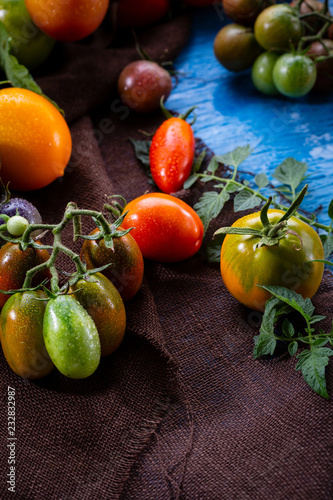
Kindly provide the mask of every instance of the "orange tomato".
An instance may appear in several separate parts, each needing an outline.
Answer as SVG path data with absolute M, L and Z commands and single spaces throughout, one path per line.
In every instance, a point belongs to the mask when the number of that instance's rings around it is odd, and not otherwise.
M 102 22 L 106 14 L 109 4 L 109 0 L 25 0 L 25 4 L 32 19 L 39 29 L 54 39 L 62 41 L 76 41 L 86 37 L 95 31 Z
M 63 176 L 66 167 L 71 155 L 72 141 L 70 132 L 67 123 L 58 110 L 45 98 L 31 91 L 18 88 L 7 88 L 0 91 L 0 153 L 1 163 L 0 176 L 5 184 L 9 182 L 11 190 L 27 191 L 39 189 L 49 184 L 59 177 Z

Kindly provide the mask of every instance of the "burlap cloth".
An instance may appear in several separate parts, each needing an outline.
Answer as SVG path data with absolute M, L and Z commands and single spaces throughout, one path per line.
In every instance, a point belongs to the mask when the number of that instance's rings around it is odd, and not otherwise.
M 102 361 L 96 373 L 84 381 L 68 380 L 56 371 L 38 382 L 24 381 L 13 373 L 0 354 L 1 408 L 1 498 L 11 498 L 13 494 L 7 492 L 7 385 L 16 389 L 16 498 L 27 500 L 36 499 L 87 500 L 104 499 L 199 500 L 333 499 L 332 404 L 313 393 L 295 370 L 295 360 L 285 355 L 268 360 L 252 361 L 253 337 L 258 331 L 258 317 L 236 302 L 225 290 L 217 265 L 208 265 L 200 255 L 182 263 L 169 266 L 146 261 L 144 282 L 139 294 L 126 305 L 128 325 L 125 339 L 118 352 Z M 128 34 L 107 48 L 108 38 L 95 36 L 84 43 L 59 46 L 38 80 L 43 89 L 65 109 L 73 137 L 73 156 L 64 178 L 37 193 L 26 195 L 37 204 L 46 222 L 58 222 L 68 201 L 74 200 L 83 208 L 102 209 L 105 194 L 121 194 L 129 200 L 152 189 L 135 157 L 128 137 L 143 138 L 138 128 L 152 133 L 163 119 L 160 113 L 145 118 L 127 114 L 117 99 L 115 88 L 117 76 L 126 63 L 137 58 L 132 39 Z M 189 18 L 180 17 L 173 21 L 153 28 L 140 35 L 141 42 L 154 58 L 173 59 L 187 41 L 190 25 Z M 315 300 L 320 313 L 332 317 L 332 276 L 327 273 Z M 230 224 L 236 219 L 229 204 L 208 235 L 218 226 Z M 192 193 L 182 192 L 178 195 L 190 203 L 201 194 L 199 186 Z M 328 368 L 328 391 L 333 394 L 332 367 Z

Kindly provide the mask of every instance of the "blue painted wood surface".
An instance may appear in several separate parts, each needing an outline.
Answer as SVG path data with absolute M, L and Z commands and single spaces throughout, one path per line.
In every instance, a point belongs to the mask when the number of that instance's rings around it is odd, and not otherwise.
M 309 180 L 311 192 L 302 206 L 313 212 L 322 203 L 323 209 L 318 218 L 321 222 L 328 223 L 327 209 L 333 194 L 333 95 L 319 95 L 313 92 L 300 99 L 290 99 L 283 97 L 270 97 L 260 94 L 253 86 L 250 72 L 232 73 L 222 67 L 215 58 L 213 51 L 213 42 L 218 31 L 227 23 L 222 14 L 213 7 L 196 10 L 190 40 L 182 53 L 175 62 L 175 66 L 181 73 L 179 83 L 168 100 L 168 107 L 182 113 L 194 104 L 198 105 L 195 135 L 201 138 L 217 154 L 225 153 L 240 145 L 250 144 L 254 151 L 253 155 L 240 167 L 255 173 L 264 171 L 269 176 L 285 158 L 292 157 L 308 163 L 311 176 Z

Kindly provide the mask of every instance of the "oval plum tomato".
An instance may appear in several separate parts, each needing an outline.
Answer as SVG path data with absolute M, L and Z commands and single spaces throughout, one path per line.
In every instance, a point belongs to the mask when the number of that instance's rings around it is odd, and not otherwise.
M 24 191 L 36 190 L 49 184 L 63 174 L 71 155 L 72 145 L 71 135 L 67 123 L 57 109 L 45 98 L 29 90 L 18 88 L 7 88 L 0 91 L 0 137 L 1 177 L 4 183 L 10 182 L 10 188 L 15 190 Z
M 144 266 L 142 254 L 138 245 L 133 237 L 129 234 L 113 239 L 114 249 L 106 248 L 104 239 L 96 240 L 85 240 L 81 252 L 81 257 L 84 261 L 88 269 L 94 269 L 109 264 L 111 265 L 102 272 L 115 286 L 125 302 L 131 299 L 138 291 L 141 285 L 143 277 Z M 99 229 L 97 228 L 89 234 L 94 235 L 99 233 Z M 119 227 L 118 230 L 122 231 L 124 227 Z
M 223 0 L 222 2 L 224 11 L 226 15 L 236 23 L 246 26 L 252 26 L 254 23 L 259 13 L 267 6 L 267 2 L 260 0 Z
M 39 30 L 32 20 L 25 6 L 24 0 L 0 0 L 0 20 L 4 25 L 12 39 L 11 46 L 11 52 L 18 60 L 22 64 L 32 70 L 37 68 L 47 59 L 55 44 L 55 40 L 49 37 Z
M 296 45 L 299 41 L 302 34 L 302 30 L 301 23 L 295 11 L 288 4 L 279 4 L 277 5 L 273 5 L 265 9 L 260 13 L 255 22 L 254 29 L 255 36 L 259 44 L 266 50 L 286 51 L 290 49 L 291 44 Z
M 7 291 L 21 289 L 24 283 L 26 272 L 36 266 L 47 261 L 50 256 L 47 250 L 43 249 L 28 248 L 27 250 L 21 251 L 18 245 L 9 242 L 0 249 L 0 290 Z M 34 275 L 33 286 L 37 285 L 46 279 L 51 279 L 50 270 L 46 269 Z M 9 295 L 3 294 L 0 293 L 0 307 L 1 309 L 9 298 Z
M 316 81 L 317 72 L 315 64 L 308 56 L 290 53 L 284 53 L 277 61 L 273 70 L 273 81 L 279 92 L 288 97 L 301 97 L 307 94 L 313 87 Z
M 289 288 L 306 297 L 311 298 L 317 290 L 322 280 L 324 264 L 320 262 L 308 262 L 317 259 L 324 259 L 323 247 L 320 238 L 313 228 L 295 217 L 291 217 L 288 221 L 289 229 L 297 233 L 301 240 L 290 232 L 274 246 L 268 246 L 254 247 L 261 240 L 256 236 L 229 234 L 225 237 L 221 251 L 221 274 L 224 282 L 230 293 L 241 303 L 254 310 L 263 311 L 266 302 L 271 296 L 268 292 L 256 285 L 273 286 L 281 286 Z M 234 223 L 232 227 L 242 228 L 263 229 L 259 211 L 241 218 Z M 268 210 L 268 219 L 272 224 L 278 222 L 284 212 L 276 209 Z
M 141 60 L 130 63 L 126 66 L 121 73 L 118 80 L 118 92 L 123 103 L 138 113 L 149 113 L 160 109 L 160 101 L 163 96 L 165 101 L 169 96 L 172 89 L 172 80 L 170 74 L 164 68 L 152 61 Z
M 154 135 L 150 149 L 149 157 L 150 161 L 150 168 L 153 179 L 157 186 L 165 193 L 169 194 L 178 191 L 182 188 L 185 181 L 189 176 L 191 172 L 194 159 L 195 147 L 195 140 L 192 128 L 186 121 L 181 118 L 174 117 L 163 122 Z
M 214 43 L 214 52 L 217 59 L 226 69 L 236 72 L 250 68 L 262 51 L 262 49 L 257 42 L 251 28 L 246 27 L 236 24 L 229 24 L 221 29 L 216 36 Z
M 159 193 L 149 193 L 135 199 L 126 205 L 124 211 L 129 211 L 122 224 L 123 229 L 134 227 L 131 233 L 133 237 L 137 242 L 144 257 L 160 262 L 180 262 L 194 255 L 201 247 L 204 231 L 203 225 L 201 220 L 195 211 L 187 204 L 181 200 L 167 194 Z
M 139 2 L 136 0 L 119 0 L 118 7 L 118 22 L 120 26 L 129 27 L 136 27 L 145 26 L 156 23 L 160 20 L 167 14 L 170 7 L 170 0 L 142 0 Z
M 323 61 L 316 62 L 317 76 L 315 84 L 313 88 L 319 91 L 324 92 L 329 92 L 333 91 L 333 59 L 329 58 Z M 324 39 L 321 41 L 325 44 L 325 48 L 319 40 L 312 43 L 310 49 L 306 54 L 314 60 L 320 56 L 325 56 L 329 55 L 333 56 L 333 40 L 328 39 Z
M 54 367 L 45 347 L 43 336 L 43 322 L 47 299 L 46 294 L 41 291 L 27 291 L 22 293 L 17 293 L 10 297 L 2 310 L 0 318 L 0 333 L 1 343 L 4 355 L 11 369 L 18 375 L 24 378 L 31 379 L 37 379 L 46 376 Z
M 118 348 L 122 341 L 125 333 L 126 325 L 126 316 L 124 303 L 119 293 L 113 284 L 104 276 L 100 273 L 97 273 L 87 279 L 80 280 L 70 288 L 69 293 L 73 293 L 74 297 L 88 313 L 93 320 L 97 328 L 101 345 L 101 355 L 106 356 L 111 354 Z
M 95 324 L 91 317 L 73 296 L 69 295 L 60 295 L 55 298 L 49 300 L 45 310 L 43 325 L 43 333 L 45 345 L 49 355 L 57 369 L 65 376 L 76 379 L 81 379 L 90 376 L 97 368 L 100 362 L 101 350 L 100 342 L 98 332 Z
M 40 30 L 56 40 L 65 41 L 75 41 L 83 39 L 95 31 L 102 22 L 106 14 L 109 4 L 109 0 L 67 0 L 63 1 L 55 0 L 25 0 L 25 4 L 34 23 L 38 26 Z
M 252 68 L 252 80 L 255 87 L 261 92 L 267 95 L 275 95 L 279 93 L 274 83 L 273 78 L 273 70 L 276 62 L 280 55 L 276 53 L 267 51 L 260 55 L 256 60 Z

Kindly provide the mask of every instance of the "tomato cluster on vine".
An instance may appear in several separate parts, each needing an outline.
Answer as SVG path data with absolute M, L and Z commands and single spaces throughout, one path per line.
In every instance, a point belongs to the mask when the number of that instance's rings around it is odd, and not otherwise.
M 223 27 L 217 34 L 214 44 L 214 51 L 217 59 L 225 68 L 231 71 L 241 71 L 251 69 L 253 85 L 262 93 L 270 96 L 282 94 L 288 97 L 301 97 L 307 94 L 314 88 L 323 91 L 333 91 L 333 48 L 332 33 L 333 20 L 326 4 L 316 0 L 296 0 L 290 4 L 285 3 L 270 5 L 260 0 L 223 0 L 224 11 L 234 22 Z

